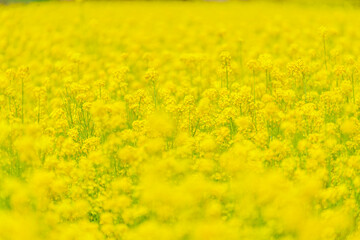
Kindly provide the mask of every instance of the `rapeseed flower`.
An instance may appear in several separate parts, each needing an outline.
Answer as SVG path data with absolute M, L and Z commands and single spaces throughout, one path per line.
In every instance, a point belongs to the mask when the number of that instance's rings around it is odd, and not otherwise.
M 0 6 L 0 133 L 0 239 L 195 239 L 319 239 L 359 239 L 360 187 L 360 141 L 359 50 L 355 46 L 359 36 L 359 9 L 346 6 L 331 6 L 260 2 L 238 3 L 151 3 L 101 3 L 85 2 L 69 3 L 50 2 Z

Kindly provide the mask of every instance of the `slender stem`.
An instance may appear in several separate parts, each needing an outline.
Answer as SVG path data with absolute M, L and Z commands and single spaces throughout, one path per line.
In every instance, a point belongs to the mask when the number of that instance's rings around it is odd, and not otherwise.
M 191 112 L 189 107 L 188 122 L 189 120 L 189 131 L 191 134 L 191 117 L 190 116 Z
M 253 94 L 254 106 L 256 101 L 255 88 L 256 85 L 255 80 L 255 72 L 253 69 Z
M 353 98 L 353 103 L 355 103 L 355 87 L 354 78 L 354 74 L 352 71 L 352 77 L 351 75 L 352 80 L 352 84 Z
M 269 88 L 268 83 L 268 71 L 266 70 L 265 74 L 266 72 L 266 91 L 267 93 Z
M 9 105 L 9 117 L 11 114 L 11 98 L 9 95 L 8 99 Z
M 140 97 L 138 105 L 138 113 L 140 116 L 140 109 L 141 105 L 142 97 Z
M 323 36 L 323 41 L 324 55 L 324 62 L 326 70 L 327 70 L 327 60 L 326 47 L 326 43 L 325 36 Z
M 157 97 L 156 88 L 155 81 L 153 81 L 153 89 L 154 93 L 152 94 L 154 94 L 154 98 L 155 108 L 157 107 Z
M 196 124 L 195 129 L 192 134 L 193 138 L 194 137 L 196 133 L 199 126 L 200 119 L 198 119 Z
M 79 81 L 80 79 L 80 64 L 78 61 L 77 66 L 77 75 Z
M 21 93 L 22 91 L 22 100 L 21 98 L 22 106 L 22 123 L 24 123 L 24 79 L 22 78 L 21 82 L 22 88 Z
M 226 72 L 226 81 L 227 89 L 229 89 L 229 85 L 228 76 L 228 66 L 227 65 L 225 66 Z
M 38 124 L 40 121 L 40 98 L 39 96 L 38 107 Z
M 304 73 L 302 73 L 303 79 L 304 92 L 305 102 L 307 102 L 307 93 L 306 82 L 306 78 Z

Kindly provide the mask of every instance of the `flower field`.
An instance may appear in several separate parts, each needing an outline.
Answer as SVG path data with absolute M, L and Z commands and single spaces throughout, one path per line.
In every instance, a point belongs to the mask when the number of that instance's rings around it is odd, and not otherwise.
M 0 5 L 0 240 L 87 240 L 108 239 L 131 240 L 298 240 L 360 240 L 360 44 L 360 9 L 341 5 L 312 5 L 297 3 L 231 2 L 44 2 L 39 3 Z

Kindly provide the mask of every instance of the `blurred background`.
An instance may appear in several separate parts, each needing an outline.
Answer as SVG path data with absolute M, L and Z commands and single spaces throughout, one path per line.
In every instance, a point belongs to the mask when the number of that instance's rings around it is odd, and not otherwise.
M 315 4 L 330 5 L 343 5 L 360 6 L 360 0 L 140 0 L 140 1 L 193 1 L 222 2 L 232 1 L 233 2 L 267 2 L 288 3 L 302 4 L 311 5 Z M 0 0 L 0 4 L 20 3 L 39 2 L 45 2 L 50 0 Z M 95 0 L 96 1 L 126 1 L 130 2 L 132 1 L 134 2 L 139 0 Z M 89 1 L 89 0 L 51 0 L 54 1 Z M 90 1 L 95 1 L 91 0 Z

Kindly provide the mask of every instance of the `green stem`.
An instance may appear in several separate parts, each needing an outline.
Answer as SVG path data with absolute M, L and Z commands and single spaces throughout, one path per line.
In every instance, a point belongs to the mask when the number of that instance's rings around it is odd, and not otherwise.
M 228 76 L 228 66 L 227 65 L 225 66 L 226 70 L 226 81 L 227 89 L 229 89 L 229 85 Z
M 253 69 L 253 96 L 254 106 L 256 102 L 255 86 L 256 88 L 255 76 L 255 72 Z
M 199 118 L 197 121 L 196 127 L 195 125 L 195 130 L 193 131 L 192 136 L 194 137 L 198 129 L 200 120 Z
M 303 79 L 304 92 L 305 102 L 307 102 L 307 93 L 306 82 L 306 78 L 304 73 L 302 73 Z
M 38 124 L 40 121 L 40 98 L 39 96 L 38 107 Z
M 353 98 L 353 102 L 355 105 L 355 88 L 354 77 L 354 73 L 352 73 L 352 84 Z
M 154 98 L 155 108 L 157 108 L 157 97 L 156 88 L 155 81 L 153 81 L 153 93 L 154 91 L 153 95 L 154 93 Z
M 266 73 L 266 93 L 268 90 L 268 74 L 267 69 L 265 73 Z
M 22 88 L 21 93 L 22 91 L 22 100 L 21 98 L 22 106 L 22 123 L 24 123 L 24 80 L 22 77 L 21 84 Z
M 323 41 L 324 55 L 324 62 L 326 70 L 327 70 L 327 62 L 326 47 L 326 43 L 325 36 L 323 36 Z

